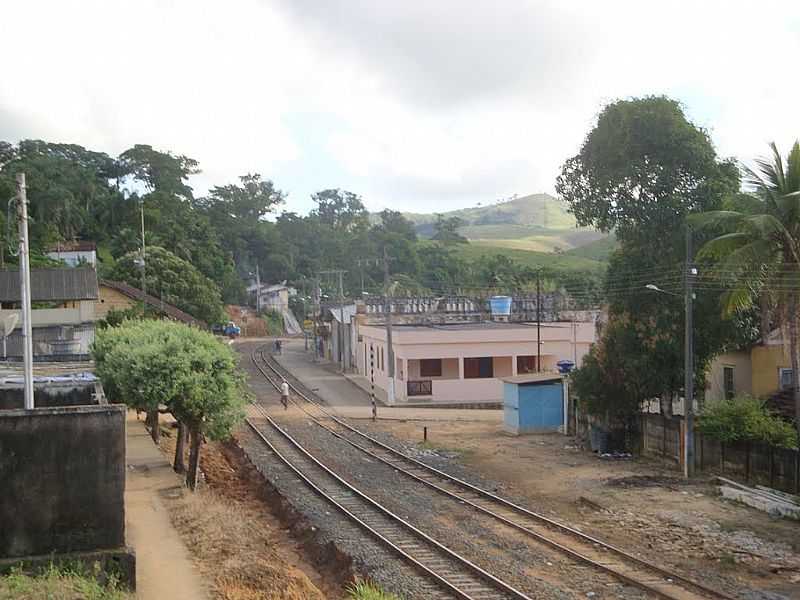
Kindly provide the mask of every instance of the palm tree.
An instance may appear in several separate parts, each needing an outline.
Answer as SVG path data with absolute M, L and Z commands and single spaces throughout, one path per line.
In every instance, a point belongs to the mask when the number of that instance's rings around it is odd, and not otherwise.
M 795 405 L 795 421 L 800 437 L 800 363 L 798 333 L 798 309 L 800 305 L 800 144 L 796 141 L 789 154 L 785 165 L 774 141 L 771 145 L 772 159 L 757 159 L 755 170 L 743 166 L 747 183 L 753 187 L 753 192 L 738 195 L 725 202 L 725 210 L 708 212 L 689 217 L 690 224 L 699 228 L 714 228 L 726 232 L 708 241 L 698 254 L 718 261 L 709 274 L 726 290 L 722 298 L 724 310 L 727 314 L 759 304 L 762 314 L 762 341 L 768 336 L 770 324 L 769 310 L 776 323 L 787 330 L 792 369 L 792 387 Z

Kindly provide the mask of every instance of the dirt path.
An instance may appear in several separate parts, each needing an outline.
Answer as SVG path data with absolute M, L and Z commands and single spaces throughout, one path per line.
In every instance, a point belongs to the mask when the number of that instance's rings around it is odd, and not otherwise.
M 129 413 L 127 441 L 127 476 L 125 498 L 127 539 L 136 551 L 137 567 L 137 589 L 136 596 L 138 600 L 202 600 L 208 598 L 203 579 L 194 565 L 183 541 L 171 523 L 165 503 L 165 495 L 181 485 L 180 480 L 173 471 L 144 428 L 144 424 Z
M 605 460 L 578 448 L 573 439 L 557 434 L 515 437 L 504 434 L 499 423 L 430 420 L 386 421 L 374 424 L 362 420 L 358 426 L 375 428 L 407 441 L 421 443 L 423 427 L 428 427 L 428 443 L 419 445 L 421 451 L 431 451 L 447 456 L 484 478 L 497 483 L 500 493 L 523 499 L 530 508 L 570 523 L 585 531 L 640 554 L 654 562 L 671 566 L 712 584 L 718 583 L 733 588 L 744 586 L 766 592 L 749 598 L 800 598 L 800 523 L 773 519 L 764 513 L 719 499 L 711 482 L 704 479 L 687 486 L 676 471 L 652 460 Z
M 196 494 L 186 492 L 170 495 L 166 504 L 173 522 L 189 546 L 200 569 L 211 581 L 214 597 L 224 600 L 315 600 L 343 598 L 343 591 L 336 574 L 324 573 L 307 558 L 301 545 L 293 540 L 290 533 L 273 513 L 259 475 L 243 457 L 234 442 L 226 444 L 210 443 L 204 446 L 200 465 L 206 482 Z M 162 436 L 162 449 L 168 457 L 174 454 L 174 435 Z

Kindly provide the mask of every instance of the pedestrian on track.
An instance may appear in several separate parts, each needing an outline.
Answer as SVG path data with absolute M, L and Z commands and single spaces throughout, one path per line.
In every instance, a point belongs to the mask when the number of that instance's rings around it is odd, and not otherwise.
M 280 387 L 281 397 L 281 401 L 283 405 L 285 410 L 288 410 L 289 392 L 289 386 L 286 380 L 283 379 Z

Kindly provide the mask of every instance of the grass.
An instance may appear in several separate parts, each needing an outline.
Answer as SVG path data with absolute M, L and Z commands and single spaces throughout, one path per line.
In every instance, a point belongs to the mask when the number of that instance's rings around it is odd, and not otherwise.
M 347 591 L 349 600 L 401 600 L 399 596 L 384 591 L 374 584 L 367 582 L 358 582 L 348 585 Z
M 323 596 L 302 570 L 288 563 L 287 558 L 281 555 L 275 540 L 276 533 L 262 520 L 262 506 L 248 505 L 208 489 L 204 489 L 194 493 L 186 493 L 177 498 L 169 499 L 167 506 L 171 518 L 196 560 L 200 562 L 202 572 L 212 582 L 216 598 L 223 600 L 323 600 Z M 231 480 L 224 483 L 233 489 L 235 482 Z
M 468 244 L 460 244 L 456 246 L 463 259 L 473 262 L 482 256 L 503 255 L 523 264 L 534 268 L 544 266 L 562 270 L 581 271 L 595 271 L 599 273 L 605 269 L 606 263 L 601 261 L 565 253 L 557 254 L 510 248 L 498 247 L 495 241 L 490 242 L 484 241 L 475 241 Z
M 68 569 L 52 567 L 37 576 L 26 575 L 20 571 L 13 571 L 8 575 L 0 578 L 0 600 L 133 600 L 134 596 L 120 589 L 115 579 L 111 578 L 105 585 L 100 584 L 93 576 L 80 569 Z

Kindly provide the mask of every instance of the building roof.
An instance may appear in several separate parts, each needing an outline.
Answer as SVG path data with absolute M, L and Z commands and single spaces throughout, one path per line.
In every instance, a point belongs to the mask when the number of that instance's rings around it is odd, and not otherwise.
M 560 381 L 564 378 L 562 374 L 549 372 L 551 373 L 535 373 L 527 374 L 505 377 L 501 377 L 500 380 L 506 383 L 520 384 L 535 383 L 540 383 L 550 381 Z
M 98 298 L 98 285 L 96 272 L 93 267 L 78 267 L 74 268 L 32 268 L 30 273 L 31 287 L 31 302 L 69 301 L 74 300 L 93 300 Z M 1 269 L 0 274 L 0 302 L 17 302 L 21 301 L 20 284 L 20 275 L 18 269 Z
M 192 316 L 171 304 L 164 302 L 160 299 L 145 293 L 141 290 L 124 282 L 113 281 L 109 280 L 101 280 L 100 285 L 113 289 L 122 294 L 134 300 L 141 302 L 178 321 L 203 327 L 207 327 L 206 323 Z
M 428 324 L 404 324 L 402 323 L 394 324 L 393 327 L 400 331 L 475 331 L 495 329 L 503 330 L 514 329 L 520 329 L 531 330 L 536 328 L 536 322 L 522 322 L 482 321 L 480 322 L 450 323 Z M 571 326 L 571 322 L 563 321 L 565 322 L 541 322 L 541 328 L 563 328 L 567 326 Z M 366 326 L 382 327 L 383 323 L 370 323 Z
M 331 314 L 334 320 L 338 321 L 343 318 L 345 324 L 349 324 L 352 318 L 358 312 L 355 304 L 347 305 L 327 306 L 326 308 Z
M 95 242 L 89 241 L 62 241 L 51 245 L 47 248 L 47 252 L 53 253 L 58 252 L 87 252 L 96 251 L 96 246 Z

